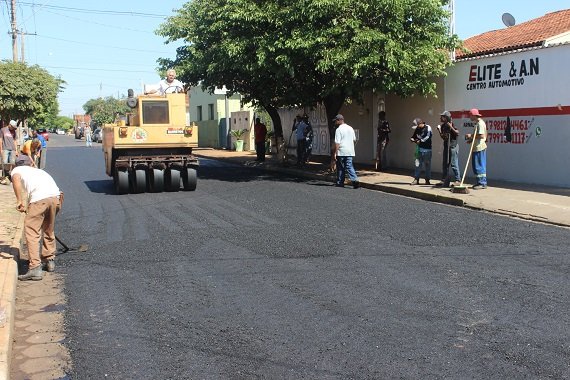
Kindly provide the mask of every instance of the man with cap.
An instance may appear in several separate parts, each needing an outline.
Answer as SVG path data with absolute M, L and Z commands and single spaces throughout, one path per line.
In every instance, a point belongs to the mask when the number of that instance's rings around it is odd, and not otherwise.
M 474 130 L 473 134 L 467 134 L 465 137 L 467 142 L 470 143 L 475 139 L 471 157 L 472 161 L 472 168 L 478 182 L 471 188 L 475 190 L 483 189 L 487 189 L 486 162 L 486 149 L 487 147 L 486 142 L 487 132 L 486 125 L 478 109 L 474 108 L 469 111 L 469 115 L 472 123 L 474 126 Z
M 293 131 L 295 131 L 297 144 L 297 160 L 296 165 L 301 166 L 305 164 L 306 139 L 306 131 L 308 127 L 308 118 L 306 119 L 298 115 L 297 118 L 297 123 L 293 127 Z
M 0 153 L 2 168 L 0 183 L 8 185 L 10 182 L 8 174 L 13 166 L 16 158 L 18 154 L 15 139 L 15 133 L 17 122 L 13 120 L 9 121 L 9 125 L 0 129 Z
M 42 280 L 44 267 L 49 273 L 55 270 L 55 257 L 56 245 L 54 228 L 56 215 L 60 208 L 60 190 L 51 176 L 43 170 L 31 166 L 32 162 L 29 156 L 23 154 L 18 157 L 11 173 L 14 192 L 17 200 L 16 210 L 27 213 L 24 222 L 24 233 L 28 250 L 29 262 L 27 273 L 18 276 L 18 280 Z M 23 196 L 23 191 L 28 198 L 27 211 Z M 43 232 L 42 248 L 40 248 L 41 232 Z
M 430 186 L 431 174 L 432 144 L 432 131 L 431 126 L 427 125 L 421 118 L 415 118 L 412 127 L 415 130 L 410 140 L 416 144 L 416 153 L 415 164 L 414 179 L 411 183 L 411 185 L 418 185 L 422 169 L 422 167 L 425 167 L 425 184 Z
M 333 119 L 337 128 L 335 134 L 335 143 L 333 157 L 336 161 L 337 178 L 335 186 L 340 187 L 344 187 L 345 176 L 348 174 L 348 176 L 352 183 L 354 189 L 358 189 L 360 185 L 356 172 L 353 166 L 353 158 L 355 155 L 355 149 L 354 144 L 356 141 L 356 136 L 353 128 L 349 125 L 345 123 L 343 115 L 339 114 Z
M 438 186 L 449 187 L 453 180 L 455 186 L 461 182 L 461 177 L 458 160 L 458 152 L 459 148 L 458 143 L 459 130 L 454 127 L 452 120 L 450 111 L 445 111 L 439 115 L 441 124 L 437 127 L 440 135 L 444 142 L 442 166 L 442 182 L 435 185 Z M 449 168 L 451 165 L 452 173 L 449 173 Z

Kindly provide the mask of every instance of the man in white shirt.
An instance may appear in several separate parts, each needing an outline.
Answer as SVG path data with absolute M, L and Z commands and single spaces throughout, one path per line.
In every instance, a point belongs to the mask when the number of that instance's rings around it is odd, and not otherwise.
M 163 80 L 161 80 L 158 86 L 158 89 L 154 89 L 147 92 L 144 94 L 152 94 L 156 93 L 159 95 L 163 95 L 169 93 L 176 93 L 184 91 L 184 86 L 182 82 L 176 79 L 176 71 L 173 69 L 167 69 L 167 77 Z
M 333 157 L 336 161 L 337 176 L 336 187 L 344 187 L 345 176 L 348 174 L 349 179 L 352 181 L 353 188 L 356 189 L 360 187 L 359 181 L 355 170 L 353 166 L 353 158 L 355 155 L 355 149 L 354 144 L 356 141 L 356 136 L 353 128 L 349 125 L 345 123 L 343 115 L 339 114 L 333 119 L 337 128 L 335 134 L 335 147 Z
M 24 223 L 24 230 L 28 251 L 29 258 L 28 273 L 18 276 L 18 280 L 42 280 L 43 276 L 42 267 L 45 267 L 48 272 L 54 271 L 55 267 L 54 261 L 56 248 L 54 228 L 56 215 L 60 208 L 60 190 L 51 176 L 43 170 L 32 167 L 32 160 L 26 155 L 22 154 L 18 158 L 11 173 L 13 189 L 17 199 L 17 211 L 26 212 Z M 25 202 L 22 195 L 23 191 L 27 195 L 29 202 L 26 209 Z M 43 245 L 40 251 L 41 232 L 43 232 Z

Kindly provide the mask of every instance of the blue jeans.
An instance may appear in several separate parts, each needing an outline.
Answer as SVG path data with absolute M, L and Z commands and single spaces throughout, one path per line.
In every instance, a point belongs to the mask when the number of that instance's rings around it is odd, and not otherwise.
M 91 134 L 88 134 L 85 136 L 86 140 L 86 146 L 91 147 L 92 145 L 92 138 Z
M 419 148 L 419 157 L 415 161 L 415 168 L 414 179 L 419 180 L 422 169 L 422 167 L 425 167 L 425 179 L 429 181 L 431 178 L 431 166 L 432 150 L 430 149 Z
M 454 147 L 453 144 L 450 149 L 451 155 L 450 162 L 453 176 L 455 177 L 454 180 L 458 182 L 461 181 L 461 174 L 459 166 L 459 162 L 458 158 L 459 152 L 459 146 L 457 143 Z
M 344 185 L 346 174 L 348 174 L 349 179 L 354 182 L 358 181 L 358 176 L 357 178 L 356 172 L 353 166 L 353 156 L 337 156 L 336 162 L 337 176 L 337 180 L 336 185 Z
M 16 152 L 17 151 L 13 150 L 4 149 L 2 152 L 2 163 L 5 164 L 14 164 L 15 162 L 16 156 Z
M 477 184 L 483 185 L 487 185 L 486 168 L 486 149 L 484 150 L 472 153 L 472 167 L 473 171 L 477 178 Z

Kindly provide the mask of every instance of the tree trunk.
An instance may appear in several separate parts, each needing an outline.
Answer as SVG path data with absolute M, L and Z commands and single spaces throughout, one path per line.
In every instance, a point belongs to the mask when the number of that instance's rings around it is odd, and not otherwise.
M 327 117 L 329 133 L 330 138 L 331 156 L 334 151 L 334 146 L 335 124 L 333 118 L 337 115 L 340 110 L 346 99 L 344 92 L 340 92 L 335 94 L 332 94 L 323 99 L 323 103 L 325 107 Z
M 281 120 L 277 108 L 271 105 L 264 105 L 263 107 L 268 113 L 272 121 L 274 129 L 275 137 L 283 137 L 283 132 Z
M 273 124 L 274 134 L 274 141 L 277 153 L 277 157 L 282 159 L 284 163 L 286 162 L 287 154 L 285 149 L 285 145 L 283 139 L 283 130 L 280 116 L 277 108 L 271 105 L 263 105 L 263 107 L 268 113 L 271 119 Z

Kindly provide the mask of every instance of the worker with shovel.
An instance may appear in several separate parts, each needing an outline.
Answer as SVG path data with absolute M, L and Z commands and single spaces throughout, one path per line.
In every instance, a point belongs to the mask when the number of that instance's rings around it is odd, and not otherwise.
M 470 119 L 474 126 L 474 130 L 473 134 L 468 134 L 464 137 L 468 143 L 473 143 L 472 153 L 471 154 L 473 171 L 477 179 L 477 183 L 471 188 L 475 190 L 486 189 L 487 187 L 486 164 L 486 147 L 487 149 L 486 141 L 487 133 L 486 124 L 481 115 L 478 109 L 472 108 L 469 113 Z
M 60 195 L 60 190 L 51 176 L 43 170 L 32 167 L 33 163 L 29 156 L 23 154 L 18 157 L 11 173 L 13 188 L 17 201 L 16 210 L 27 213 L 24 222 L 24 232 L 26 240 L 29 258 L 28 272 L 18 276 L 18 280 L 42 280 L 43 276 L 42 268 L 49 272 L 55 271 L 55 259 L 56 244 L 54 228 L 56 215 L 61 208 Z M 26 209 L 26 202 L 23 198 L 24 193 L 29 200 Z M 43 231 L 43 243 L 40 249 L 40 242 Z

